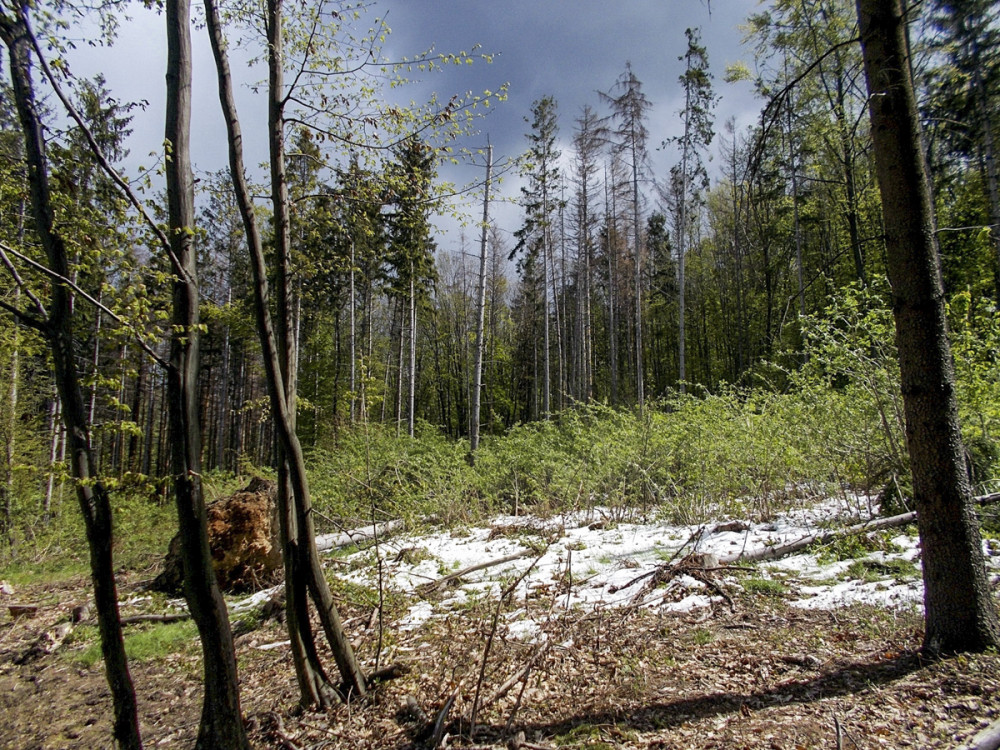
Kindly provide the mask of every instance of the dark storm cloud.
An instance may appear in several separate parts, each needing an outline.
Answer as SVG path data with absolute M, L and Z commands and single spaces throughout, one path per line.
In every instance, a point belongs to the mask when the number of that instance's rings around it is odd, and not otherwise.
M 745 58 L 737 26 L 758 6 L 757 0 L 713 0 L 710 5 L 698 0 L 502 0 L 381 0 L 370 7 L 374 15 L 384 16 L 392 31 L 384 51 L 387 57 L 411 56 L 430 47 L 441 53 L 478 50 L 494 55 L 494 63 L 456 66 L 421 78 L 412 88 L 398 90 L 403 102 L 425 99 L 433 91 L 444 101 L 454 94 L 477 93 L 509 83 L 509 98 L 478 124 L 480 131 L 463 145 L 481 147 L 488 132 L 498 160 L 524 152 L 532 102 L 548 94 L 557 99 L 560 118 L 560 140 L 567 158 L 575 121 L 585 103 L 606 114 L 597 92 L 610 90 L 629 62 L 653 105 L 647 124 L 653 172 L 663 176 L 677 159 L 671 148 L 655 151 L 662 141 L 680 133 L 682 96 L 677 80 L 682 70 L 686 27 L 701 27 L 720 101 L 716 111 L 717 132 L 731 115 L 744 125 L 752 122 L 759 107 L 746 83 L 732 85 L 722 82 L 726 64 Z M 147 112 L 136 115 L 132 148 L 134 160 L 148 162 L 147 154 L 162 149 L 163 51 L 163 17 L 137 8 L 132 19 L 123 25 L 119 43 L 112 49 L 82 50 L 77 73 L 104 72 L 116 97 L 123 100 L 149 100 Z M 195 32 L 194 159 L 202 171 L 222 169 L 226 163 L 224 128 L 218 109 L 213 65 L 203 29 Z M 238 93 L 250 165 L 266 160 L 266 118 L 263 94 L 254 94 L 251 84 L 265 74 L 262 68 L 248 69 L 238 49 L 233 71 L 245 80 Z M 496 214 L 510 232 L 520 220 L 515 208 L 498 206 Z M 459 184 L 476 177 L 471 167 L 448 172 L 447 176 Z M 501 191 L 509 197 L 517 196 L 517 181 L 511 178 Z M 441 240 L 441 247 L 455 246 L 454 236 Z M 440 225 L 454 235 L 454 224 L 444 220 Z
M 671 148 L 655 151 L 661 142 L 680 133 L 683 96 L 677 81 L 684 65 L 678 58 L 685 52 L 685 28 L 700 26 L 720 99 L 716 112 L 717 131 L 733 115 L 742 125 L 753 121 L 758 107 L 747 84 L 726 84 L 723 80 L 726 65 L 744 58 L 738 26 L 759 4 L 754 0 L 716 0 L 711 5 L 697 0 L 627 0 L 617 3 L 592 0 L 384 0 L 379 5 L 392 31 L 388 50 L 397 55 L 411 54 L 434 45 L 436 52 L 470 51 L 477 44 L 482 52 L 496 55 L 492 64 L 478 63 L 423 78 L 417 86 L 423 95 L 435 90 L 441 98 L 466 91 L 495 90 L 500 83 L 509 82 L 509 99 L 479 124 L 482 133 L 488 133 L 499 157 L 525 151 L 531 103 L 548 94 L 557 99 L 560 116 L 560 139 L 567 153 L 576 118 L 587 103 L 605 115 L 598 91 L 609 92 L 629 61 L 653 107 L 647 125 L 654 173 L 665 174 L 677 157 Z M 500 209 L 505 221 L 517 220 L 512 211 Z M 468 141 L 478 145 L 486 139 L 481 135 Z M 516 184 L 505 192 L 516 195 Z

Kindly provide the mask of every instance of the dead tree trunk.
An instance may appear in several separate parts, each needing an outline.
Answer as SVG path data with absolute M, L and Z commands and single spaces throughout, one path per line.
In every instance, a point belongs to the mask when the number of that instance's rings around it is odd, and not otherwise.
M 488 145 L 484 196 L 479 275 L 477 285 L 477 319 L 473 381 L 470 408 L 470 455 L 474 456 L 479 444 L 481 419 L 482 376 L 485 335 L 486 277 L 488 250 L 489 208 L 493 152 L 492 145 Z

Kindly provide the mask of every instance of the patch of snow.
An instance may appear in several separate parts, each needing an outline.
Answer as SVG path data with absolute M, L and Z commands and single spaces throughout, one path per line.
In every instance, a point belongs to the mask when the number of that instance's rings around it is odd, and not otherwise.
M 712 599 L 706 595 L 700 594 L 692 594 L 677 602 L 665 602 L 661 604 L 659 608 L 665 611 L 678 612 L 688 612 L 696 609 L 710 607 L 712 603 Z
M 854 603 L 860 603 L 885 607 L 901 608 L 922 605 L 923 595 L 922 583 L 916 582 L 897 583 L 893 582 L 864 582 L 856 580 L 851 580 L 828 586 L 803 586 L 799 588 L 804 597 L 791 601 L 789 605 L 804 609 L 833 609 Z
M 536 557 L 529 555 L 507 563 L 475 571 L 439 593 L 444 598 L 435 604 L 423 600 L 411 606 L 400 625 L 411 630 L 432 617 L 466 605 L 470 599 L 495 598 L 530 567 L 532 568 L 511 594 L 511 607 L 532 598 L 548 599 L 558 609 L 613 607 L 634 604 L 653 573 L 665 563 L 694 551 L 722 556 L 788 543 L 828 529 L 856 523 L 872 504 L 864 497 L 849 496 L 823 500 L 777 515 L 769 523 L 747 523 L 742 531 L 714 530 L 721 524 L 673 525 L 663 521 L 613 523 L 611 512 L 591 509 L 542 520 L 528 516 L 498 516 L 485 526 L 447 532 L 397 537 L 387 549 L 384 571 L 386 584 L 403 593 L 416 594 L 419 586 L 465 568 L 528 550 L 528 544 L 543 544 L 545 536 L 555 539 Z M 855 602 L 897 607 L 920 606 L 923 588 L 920 580 L 897 582 L 888 576 L 876 583 L 842 579 L 853 560 L 822 564 L 815 554 L 803 553 L 762 564 L 760 574 L 778 577 L 799 593 L 794 606 L 831 609 Z M 711 597 L 701 582 L 681 575 L 667 587 L 645 597 L 642 606 L 657 606 L 669 611 L 687 611 L 710 606 L 721 597 Z M 895 559 L 918 560 L 918 540 L 900 532 L 892 540 L 900 552 L 871 554 L 870 559 L 885 562 Z M 537 635 L 539 625 L 520 612 L 506 621 L 508 635 L 519 638 Z M 369 587 L 377 583 L 374 565 L 363 565 L 344 577 Z M 421 549 L 429 557 L 414 565 L 393 557 L 391 550 L 410 547 Z M 731 586 L 740 579 L 732 577 L 724 584 Z M 990 560 L 1000 565 L 1000 556 Z
M 229 609 L 230 613 L 238 613 L 254 609 L 268 600 L 274 594 L 283 588 L 283 583 L 279 585 L 264 589 L 244 598 L 229 604 Z
M 407 615 L 400 622 L 401 630 L 411 630 L 418 627 L 433 616 L 434 612 L 433 606 L 428 601 L 421 601 L 411 606 Z
M 507 634 L 509 638 L 527 642 L 532 642 L 537 640 L 537 636 L 540 631 L 540 627 L 538 623 L 530 619 L 522 619 L 511 622 L 507 624 Z

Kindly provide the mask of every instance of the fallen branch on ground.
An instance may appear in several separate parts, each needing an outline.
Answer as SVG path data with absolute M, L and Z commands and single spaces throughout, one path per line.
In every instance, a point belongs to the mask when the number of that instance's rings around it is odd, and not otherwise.
M 474 565 L 450 574 L 436 580 L 421 585 L 416 588 L 417 593 L 421 595 L 426 595 L 439 589 L 451 582 L 471 573 L 510 562 L 537 554 L 535 550 L 527 549 L 520 552 L 497 559 Z
M 137 624 L 149 622 L 158 623 L 170 623 L 190 619 L 190 613 L 182 613 L 158 614 L 145 614 L 137 615 L 121 618 L 121 625 Z
M 788 543 L 768 546 L 719 558 L 719 563 L 756 562 L 777 559 L 791 555 L 815 544 L 826 544 L 835 540 L 858 534 L 868 533 L 889 528 L 896 528 L 908 525 L 916 520 L 916 512 L 911 512 L 885 518 L 879 518 L 844 528 L 806 536 Z

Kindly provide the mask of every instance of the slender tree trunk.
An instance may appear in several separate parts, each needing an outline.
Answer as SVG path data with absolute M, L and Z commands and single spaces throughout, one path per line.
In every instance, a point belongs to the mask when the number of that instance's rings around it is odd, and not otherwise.
M 356 420 L 357 382 L 356 367 L 357 363 L 356 342 L 356 308 L 355 273 L 355 243 L 352 237 L 351 242 L 351 263 L 349 288 L 350 292 L 350 303 L 349 307 L 350 323 L 349 337 L 350 375 L 350 422 L 353 426 Z
M 280 458 L 279 507 L 286 576 L 286 616 L 302 704 L 328 706 L 333 692 L 316 652 L 308 616 L 307 595 L 313 599 L 342 677 L 341 694 L 359 696 L 366 692 L 365 681 L 330 594 L 316 551 L 308 482 L 301 448 L 294 425 L 294 378 L 285 371 L 294 358 L 289 356 L 287 341 L 273 330 L 269 306 L 267 273 L 262 242 L 243 165 L 242 138 L 232 91 L 232 84 L 222 31 L 214 0 L 205 0 L 206 18 L 218 72 L 220 99 L 227 127 L 231 175 L 248 242 L 254 281 L 255 313 L 273 419 L 282 454 Z M 287 272 L 278 277 L 287 280 L 288 243 L 287 188 L 284 179 L 282 96 L 281 0 L 268 0 L 269 75 L 270 79 L 269 136 L 271 154 L 276 237 L 285 247 L 276 254 Z M 278 321 L 284 320 L 287 335 L 287 308 L 281 309 L 281 299 L 287 300 L 287 294 L 279 297 Z
M 550 337 L 550 297 L 548 281 L 548 270 L 550 249 L 549 232 L 547 221 L 548 212 L 547 205 L 547 188 L 543 185 L 543 213 L 546 217 L 546 223 L 543 228 L 542 243 L 542 271 L 541 276 L 543 291 L 543 382 L 543 400 L 542 407 L 544 419 L 549 419 L 551 415 L 551 379 L 550 356 L 551 352 Z
M 486 272 L 488 256 L 489 207 L 492 172 L 493 148 L 488 144 L 487 151 L 486 176 L 484 194 L 479 273 L 477 284 L 477 315 L 474 364 L 473 369 L 473 383 L 470 401 L 470 453 L 473 457 L 479 445 L 481 413 L 481 400 L 483 380 L 483 368 L 486 296 Z
M 634 260 L 635 264 L 634 273 L 635 316 L 634 320 L 635 330 L 635 355 L 637 398 L 638 407 L 641 414 L 645 404 L 644 363 L 642 331 L 642 309 L 641 264 L 642 258 L 638 179 L 638 157 L 635 146 L 636 137 L 633 133 L 632 140 L 632 162 L 633 178 L 632 190 L 634 246 Z
M 100 356 L 101 350 L 100 346 L 102 319 L 102 312 L 99 307 L 95 312 L 94 335 L 94 341 L 91 356 L 91 371 L 90 376 L 93 381 L 89 389 L 88 412 L 88 423 L 94 424 L 96 413 L 97 387 L 98 375 L 100 367 Z M 96 296 L 98 303 L 102 303 L 102 290 L 99 290 Z M 97 453 L 99 457 L 101 453 L 98 448 Z
M 607 169 L 605 169 L 605 208 L 606 248 L 608 272 L 608 324 L 609 346 L 610 404 L 615 407 L 618 402 L 618 368 L 617 335 L 615 315 L 615 293 L 616 283 L 614 257 L 613 234 L 616 227 L 616 209 L 609 210 L 609 187 L 607 175 Z M 614 192 L 614 186 L 610 185 L 610 191 Z
M 685 86 L 684 130 L 681 175 L 681 186 L 679 198 L 679 226 L 677 231 L 678 265 L 678 345 L 679 389 L 682 394 L 686 391 L 687 372 L 686 367 L 686 332 L 685 328 L 686 304 L 686 284 L 685 275 L 686 267 L 687 209 L 688 169 L 690 145 L 690 118 L 691 96 L 690 86 Z
M 110 496 L 98 473 L 89 438 L 90 430 L 75 354 L 71 295 L 65 285 L 53 282 L 47 320 L 38 324 L 48 341 L 52 355 L 56 382 L 63 407 L 63 420 L 70 442 L 70 468 L 76 480 L 76 493 L 85 524 L 103 658 L 114 709 L 114 738 L 123 749 L 138 750 L 142 747 L 139 730 L 135 695 L 124 649 L 119 612 L 112 551 L 113 529 Z M 59 277 L 67 280 L 70 275 L 68 255 L 63 238 L 57 233 L 48 180 L 48 165 L 42 125 L 39 117 L 31 76 L 32 37 L 28 21 L 28 3 L 0 12 L 0 38 L 8 49 L 10 78 L 17 112 L 24 136 L 32 214 L 36 232 L 45 252 L 50 269 Z
M 800 316 L 804 317 L 806 313 L 802 240 L 799 211 L 799 192 L 797 168 L 797 156 L 795 148 L 795 139 L 792 132 L 793 102 L 790 94 L 786 111 L 786 121 L 792 194 L 793 222 L 793 236 L 795 248 L 798 299 Z M 784 61 L 786 81 L 788 79 L 787 58 L 787 53 Z
M 556 338 L 557 366 L 557 405 L 559 409 L 563 408 L 564 402 L 565 385 L 564 364 L 565 359 L 564 352 L 564 341 L 562 333 L 562 316 L 560 312 L 560 295 L 557 285 L 555 259 L 550 246 L 549 261 L 549 272 L 551 283 Z
M 400 436 L 402 421 L 402 410 L 404 379 L 404 355 L 405 329 L 403 321 L 403 305 L 401 299 L 396 299 L 396 306 L 398 318 L 397 330 L 398 334 L 396 338 L 398 343 L 397 349 L 396 376 L 395 422 L 396 428 L 396 438 Z M 387 360 L 386 375 L 386 387 L 385 392 L 389 394 L 390 378 L 390 370 Z
M 411 261 L 410 286 L 409 290 L 410 302 L 409 310 L 410 316 L 409 366 L 408 371 L 409 378 L 408 399 L 408 434 L 413 439 L 415 431 L 415 399 L 417 380 L 417 359 L 416 355 L 417 327 L 418 322 L 413 261 Z
M 949 344 L 931 197 L 910 70 L 905 11 L 900 0 L 857 0 L 878 182 L 881 193 L 886 234 L 887 264 L 892 290 L 907 436 L 922 552 L 925 619 L 924 650 L 930 654 L 983 650 L 1000 646 L 1000 625 L 986 574 L 977 519 L 973 509 L 959 426 L 953 364 Z
M 2 497 L 2 519 L 0 519 L 0 530 L 7 539 L 8 545 L 12 546 L 14 542 L 13 523 L 14 472 L 18 400 L 19 400 L 20 344 L 18 327 L 16 320 L 13 329 L 13 350 L 11 354 L 8 399 L 9 413 L 6 428 L 4 474 L 3 484 L 0 490 Z M 16 287 L 13 306 L 17 307 L 20 299 L 20 288 Z
M 49 468 L 43 505 L 43 519 L 46 523 L 52 518 L 52 502 L 55 485 L 55 474 L 54 465 L 59 457 L 59 448 L 62 435 L 61 402 L 57 391 L 52 397 L 50 406 L 49 423 L 50 427 Z
M 165 140 L 169 145 L 166 171 L 170 246 L 174 268 L 172 328 L 168 390 L 173 478 L 179 521 L 186 598 L 201 637 L 204 666 L 205 689 L 201 721 L 196 748 L 249 749 L 241 715 L 235 654 L 226 606 L 217 583 L 211 557 L 201 480 L 201 437 L 198 390 L 199 366 L 199 292 L 194 239 L 194 195 L 190 156 L 190 117 L 192 73 L 189 0 L 166 0 L 168 60 Z
M 977 113 L 983 130 L 983 146 L 982 150 L 987 180 L 990 220 L 992 227 L 991 233 L 995 250 L 995 282 L 997 299 L 1000 300 L 1000 178 L 998 174 L 996 144 L 992 118 L 993 112 L 989 106 L 986 88 L 982 73 L 982 66 L 977 64 L 973 69 L 973 82 Z

